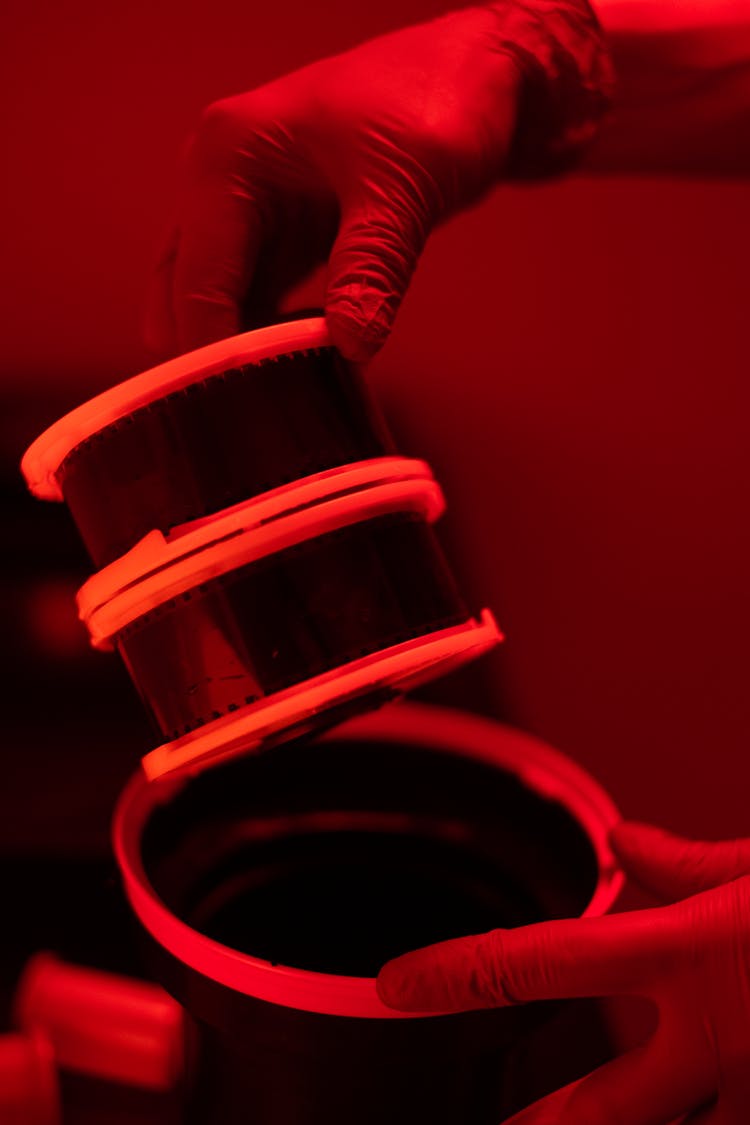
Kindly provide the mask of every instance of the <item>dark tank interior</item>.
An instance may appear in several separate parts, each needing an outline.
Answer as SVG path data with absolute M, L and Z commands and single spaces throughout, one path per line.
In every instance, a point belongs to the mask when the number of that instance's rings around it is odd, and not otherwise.
M 317 744 L 295 743 L 276 748 L 273 753 L 236 760 L 189 780 L 175 799 L 154 811 L 143 835 L 142 854 L 147 875 L 160 896 L 176 914 L 205 935 L 256 957 L 298 968 L 354 976 L 374 976 L 385 960 L 408 950 L 451 937 L 580 913 L 591 897 L 596 881 L 596 856 L 582 829 L 563 807 L 532 792 L 512 774 L 460 755 L 393 743 L 336 740 Z

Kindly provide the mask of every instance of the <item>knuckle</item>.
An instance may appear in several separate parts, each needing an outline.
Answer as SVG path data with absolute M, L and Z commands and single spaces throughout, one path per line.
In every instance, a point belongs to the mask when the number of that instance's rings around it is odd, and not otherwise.
M 226 156 L 236 152 L 247 129 L 245 118 L 240 97 L 228 97 L 209 104 L 202 112 L 198 121 L 190 154 L 192 161 L 198 164 L 212 164 L 223 161 Z
M 235 128 L 240 115 L 237 97 L 227 97 L 213 102 L 204 108 L 199 119 L 199 131 L 205 135 L 212 136 L 223 136 L 227 131 Z
M 485 935 L 478 943 L 476 962 L 476 986 L 478 994 L 486 996 L 499 1006 L 510 1006 L 518 1003 L 521 998 L 515 980 L 507 962 L 507 938 L 506 931 L 494 930 Z

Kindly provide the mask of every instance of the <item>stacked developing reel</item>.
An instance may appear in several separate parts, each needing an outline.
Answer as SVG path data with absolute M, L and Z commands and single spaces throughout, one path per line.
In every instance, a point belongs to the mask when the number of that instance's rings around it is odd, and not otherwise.
M 313 318 L 265 328 L 225 340 L 163 364 L 98 396 L 51 426 L 28 450 L 21 465 L 31 490 L 41 498 L 66 501 L 98 571 L 78 592 L 78 607 L 95 647 L 118 649 L 164 742 L 142 760 L 148 777 L 208 763 L 325 726 L 391 698 L 492 647 L 501 637 L 489 610 L 473 618 L 461 599 L 431 526 L 445 508 L 442 494 L 426 463 L 400 456 L 361 378 L 331 346 L 323 319 Z

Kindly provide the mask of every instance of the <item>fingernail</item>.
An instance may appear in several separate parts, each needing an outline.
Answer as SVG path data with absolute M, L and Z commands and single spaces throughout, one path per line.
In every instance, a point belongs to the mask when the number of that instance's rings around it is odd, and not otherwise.
M 352 327 L 349 322 L 336 317 L 328 320 L 330 334 L 332 342 L 345 359 L 353 363 L 366 364 L 373 358 L 381 346 L 379 342 L 366 341 L 363 334 L 357 331 L 356 327 Z
M 419 973 L 409 969 L 405 957 L 388 962 L 380 971 L 376 980 L 376 987 L 379 998 L 389 1007 L 403 1011 L 429 1011 L 431 1007 L 430 1001 L 425 999 L 424 981 Z
M 376 988 L 379 998 L 388 1006 L 397 1009 L 403 997 L 404 983 L 403 975 L 397 966 L 390 962 L 380 970 L 376 980 Z
M 335 290 L 335 297 L 331 291 L 326 309 L 326 320 L 333 343 L 346 358 L 357 363 L 368 363 L 378 352 L 388 337 L 390 326 L 388 311 L 389 302 L 370 287 L 359 284 L 352 284 Z

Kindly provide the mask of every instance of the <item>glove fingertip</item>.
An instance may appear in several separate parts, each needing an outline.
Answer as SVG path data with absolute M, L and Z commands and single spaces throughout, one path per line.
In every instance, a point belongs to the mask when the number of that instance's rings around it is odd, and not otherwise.
M 376 989 L 379 999 L 387 1006 L 398 1010 L 402 992 L 401 982 L 399 974 L 391 969 L 390 963 L 381 969 L 376 979 Z
M 366 364 L 372 359 L 379 349 L 380 345 L 367 342 L 350 323 L 334 315 L 326 317 L 331 341 L 334 346 L 346 360 L 358 364 Z
M 661 885 L 664 868 L 671 869 L 675 846 L 674 838 L 668 833 L 649 825 L 636 822 L 622 821 L 609 832 L 609 842 L 616 859 L 627 875 L 642 884 L 648 883 L 651 890 L 653 877 L 657 878 L 658 884 L 657 893 L 661 893 L 663 889 Z
M 357 318 L 356 310 L 344 309 L 330 304 L 326 310 L 326 322 L 332 342 L 345 359 L 358 364 L 365 364 L 372 360 L 386 341 L 388 334 L 388 326 L 382 325 L 365 324 L 364 318 Z
M 671 834 L 660 828 L 643 822 L 622 820 L 609 831 L 609 842 L 619 859 L 624 856 L 635 854 L 639 855 L 647 853 L 655 847 L 658 848 L 674 839 Z
M 400 958 L 395 961 L 387 963 L 380 971 L 376 979 L 376 990 L 379 998 L 387 1006 L 395 1010 L 404 1011 L 413 1011 L 430 1010 L 430 1000 L 424 996 L 424 990 L 420 988 L 418 977 L 407 972 L 399 965 Z

